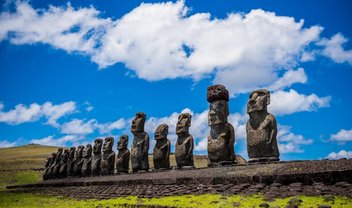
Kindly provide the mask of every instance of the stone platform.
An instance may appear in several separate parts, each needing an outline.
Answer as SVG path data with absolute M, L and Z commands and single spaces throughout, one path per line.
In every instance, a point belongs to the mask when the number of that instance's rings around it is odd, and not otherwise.
M 216 193 L 229 194 L 251 194 L 262 192 L 265 196 L 274 197 L 287 196 L 300 194 L 311 195 L 323 195 L 327 194 L 340 195 L 352 197 L 352 160 L 343 160 L 298 161 L 280 162 L 265 164 L 250 164 L 234 166 L 208 168 L 189 170 L 172 170 L 160 172 L 151 172 L 132 174 L 94 177 L 57 179 L 31 184 L 12 186 L 7 187 L 8 191 L 15 192 L 27 192 L 51 195 L 60 195 L 69 196 L 77 198 L 89 198 L 106 199 L 121 196 L 136 195 L 142 197 L 151 197 L 190 194 Z

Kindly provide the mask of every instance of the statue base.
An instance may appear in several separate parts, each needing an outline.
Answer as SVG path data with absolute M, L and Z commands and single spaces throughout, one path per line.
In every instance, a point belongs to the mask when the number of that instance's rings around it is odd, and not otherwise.
M 257 158 L 249 158 L 248 162 L 251 163 L 263 163 L 272 162 L 276 162 L 280 160 L 279 157 L 259 157 Z

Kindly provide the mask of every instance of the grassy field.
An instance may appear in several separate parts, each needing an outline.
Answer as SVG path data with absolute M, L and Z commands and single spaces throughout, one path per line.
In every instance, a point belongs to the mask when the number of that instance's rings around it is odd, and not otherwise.
M 191 195 L 164 197 L 148 199 L 144 198 L 138 198 L 134 196 L 122 197 L 106 200 L 80 200 L 64 197 L 60 197 L 36 195 L 28 193 L 24 194 L 12 193 L 5 192 L 6 185 L 16 185 L 36 182 L 41 180 L 42 171 L 37 171 L 38 168 L 42 168 L 46 159 L 51 153 L 56 151 L 58 147 L 52 147 L 36 145 L 27 145 L 22 147 L 4 148 L 0 148 L 0 207 L 63 207 L 67 208 L 74 207 L 102 207 L 106 208 L 117 207 L 148 207 L 159 206 L 182 207 L 259 207 L 259 204 L 266 203 L 273 207 L 286 207 L 292 198 L 277 199 L 274 201 L 266 202 L 261 195 L 245 196 L 236 195 L 224 196 L 217 194 Z M 336 197 L 332 200 L 327 200 L 323 197 L 316 197 L 298 196 L 302 201 L 299 207 L 316 207 L 320 204 L 330 205 L 332 207 L 352 207 L 352 199 L 344 197 Z M 208 159 L 204 156 L 195 156 L 195 163 L 196 167 L 206 167 Z M 171 164 L 175 165 L 174 154 L 171 157 Z M 152 160 L 150 156 L 150 163 L 152 167 Z

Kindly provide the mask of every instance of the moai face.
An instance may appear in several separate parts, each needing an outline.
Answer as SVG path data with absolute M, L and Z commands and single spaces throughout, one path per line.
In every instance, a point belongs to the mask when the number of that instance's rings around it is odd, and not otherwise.
M 67 159 L 69 158 L 69 152 L 70 154 L 69 149 L 64 149 L 63 156 L 66 160 Z
M 83 154 L 84 146 L 81 145 L 77 147 L 75 154 L 75 158 L 81 158 Z
M 75 147 L 71 147 L 69 151 L 69 158 L 74 158 L 74 156 L 76 149 Z
M 255 111 L 267 111 L 267 105 L 271 104 L 270 103 L 270 92 L 267 90 L 262 89 L 260 90 L 256 90 L 251 93 L 249 97 L 249 100 L 247 104 L 247 112 L 250 113 L 254 112 Z
M 52 156 L 51 163 L 52 163 L 56 160 L 57 154 L 58 153 L 52 153 L 52 154 L 51 158 Z
M 135 116 L 135 117 L 132 121 L 131 131 L 132 133 L 137 132 L 144 132 L 144 126 L 146 118 L 146 115 L 142 112 L 138 112 Z
M 94 154 L 100 154 L 102 149 L 103 141 L 102 139 L 95 139 L 94 143 L 94 147 L 93 150 Z
M 63 152 L 63 148 L 58 148 L 57 155 L 57 156 L 61 157 Z
M 85 149 L 84 152 L 83 157 L 90 157 L 92 154 L 92 148 L 91 144 L 87 144 Z
M 103 148 L 103 152 L 111 152 L 113 147 L 114 142 L 114 138 L 112 137 L 106 137 L 104 140 Z
M 119 140 L 117 144 L 117 148 L 118 150 L 127 149 L 128 143 L 129 138 L 128 135 L 122 135 L 119 139 Z
M 210 109 L 208 115 L 208 125 L 210 126 L 217 125 L 223 123 L 227 123 L 227 118 L 229 114 L 228 104 L 227 101 L 223 100 L 216 100 L 218 101 L 213 101 L 210 105 Z
M 189 132 L 189 128 L 191 125 L 191 120 L 192 116 L 188 113 L 184 113 L 179 115 L 178 120 L 176 127 L 176 134 L 182 134 L 187 133 Z
M 164 124 L 162 124 L 158 126 L 154 134 L 154 138 L 155 140 L 159 140 L 167 138 L 168 130 L 168 125 Z

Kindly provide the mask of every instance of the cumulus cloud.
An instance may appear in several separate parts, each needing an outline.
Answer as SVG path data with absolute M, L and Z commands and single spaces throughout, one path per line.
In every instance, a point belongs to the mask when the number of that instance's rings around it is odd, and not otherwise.
M 341 129 L 340 131 L 335 134 L 333 134 L 331 135 L 329 140 L 331 141 L 342 142 L 347 142 L 352 141 L 352 129 L 350 130 Z
M 62 133 L 69 134 L 89 134 L 94 132 L 96 125 L 96 120 L 94 119 L 92 119 L 86 122 L 82 120 L 78 119 L 74 119 L 70 121 L 63 123 L 60 127 Z
M 246 92 L 259 87 L 270 87 L 275 90 L 288 87 L 294 83 L 306 83 L 306 76 L 303 69 L 293 70 L 302 61 L 314 60 L 314 51 L 308 51 L 309 46 L 319 43 L 323 48 L 323 53 L 339 63 L 346 59 L 350 64 L 350 52 L 342 49 L 341 44 L 347 41 L 342 35 L 335 36 L 330 40 L 321 40 L 320 34 L 323 28 L 319 26 L 304 27 L 304 21 L 285 16 L 279 16 L 272 12 L 264 11 L 260 9 L 253 10 L 246 14 L 240 13 L 230 13 L 224 18 L 220 19 L 212 17 L 210 13 L 197 13 L 193 14 L 183 1 L 160 3 L 143 3 L 119 19 L 101 18 L 99 11 L 92 7 L 75 9 L 70 5 L 59 7 L 51 6 L 47 9 L 36 10 L 26 2 L 17 1 L 15 12 L 5 11 L 0 14 L 0 40 L 8 40 L 14 44 L 27 44 L 42 43 L 71 52 L 78 52 L 90 56 L 92 61 L 98 64 L 100 68 L 105 68 L 118 63 L 123 63 L 140 78 L 152 81 L 185 77 L 197 80 L 209 75 L 213 75 L 213 82 L 225 84 L 229 89 L 232 95 L 239 93 Z
M 0 148 L 12 147 L 17 145 L 17 142 L 10 142 L 6 140 L 1 140 L 0 143 Z
M 77 145 L 77 141 L 78 142 L 84 138 L 85 137 L 74 135 L 66 135 L 62 137 L 58 138 L 56 138 L 52 135 L 47 137 L 39 139 L 33 139 L 29 142 L 31 143 L 43 145 L 52 146 L 62 146 L 60 147 L 66 146 L 70 144 L 75 145 Z
M 123 118 L 121 118 L 113 122 L 109 122 L 100 124 L 96 124 L 96 127 L 99 129 L 100 133 L 109 133 L 113 131 L 114 130 L 120 130 L 126 128 L 127 128 L 128 124 L 126 120 Z
M 300 94 L 296 91 L 292 89 L 288 91 L 279 90 L 271 94 L 271 102 L 268 107 L 269 111 L 276 115 L 286 115 L 291 114 L 296 112 L 309 111 L 315 111 L 320 108 L 329 107 L 330 103 L 331 97 L 327 96 L 328 97 L 319 97 L 315 94 L 306 95 Z
M 304 138 L 302 135 L 298 135 L 291 132 L 291 127 L 289 126 L 285 126 L 279 125 L 278 130 L 277 138 L 278 138 L 279 145 L 279 149 L 280 153 L 301 153 L 305 151 L 301 148 L 301 145 L 308 145 L 313 143 L 313 140 Z
M 350 151 L 340 150 L 340 151 L 336 153 L 337 152 L 332 152 L 328 154 L 327 158 L 329 159 L 336 160 L 334 159 L 347 158 L 352 158 L 352 151 Z
M 344 44 L 348 42 L 348 39 L 343 36 L 343 35 L 339 33 L 331 37 L 331 39 L 327 39 L 325 38 L 321 40 L 318 44 L 324 47 L 322 51 L 322 55 L 323 55 L 330 58 L 334 61 L 338 63 L 341 63 L 346 62 L 350 64 L 352 64 L 352 50 L 344 50 L 343 45 Z
M 3 111 L 4 106 L 2 103 L 0 106 L 0 121 L 12 125 L 16 125 L 27 122 L 33 122 L 38 120 L 43 117 L 47 118 L 47 123 L 53 126 L 58 126 L 57 121 L 60 118 L 66 115 L 73 113 L 76 109 L 76 103 L 71 101 L 55 105 L 50 102 L 45 102 L 44 104 L 40 105 L 36 103 L 33 103 L 28 106 L 21 104 L 16 105 L 14 109 L 7 111 L 8 112 Z

